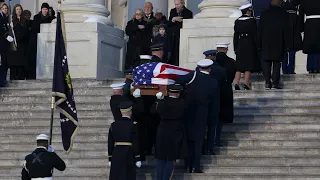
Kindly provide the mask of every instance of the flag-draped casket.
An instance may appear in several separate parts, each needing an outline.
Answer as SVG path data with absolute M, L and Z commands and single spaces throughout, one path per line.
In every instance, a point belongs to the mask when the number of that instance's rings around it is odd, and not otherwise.
M 143 64 L 133 69 L 132 73 L 134 84 L 135 89 L 138 88 L 142 90 L 142 95 L 154 95 L 158 92 L 160 91 L 166 94 L 166 86 L 175 83 L 175 80 L 178 76 L 187 74 L 192 71 L 190 70 L 168 64 L 157 62 L 152 62 L 144 64 Z

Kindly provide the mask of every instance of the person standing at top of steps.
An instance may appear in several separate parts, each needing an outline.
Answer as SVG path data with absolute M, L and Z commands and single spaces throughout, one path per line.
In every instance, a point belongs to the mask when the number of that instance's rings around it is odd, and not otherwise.
M 287 50 L 289 46 L 289 16 L 287 12 L 281 7 L 282 0 L 272 0 L 269 8 L 262 13 L 260 20 L 258 35 L 259 40 L 258 47 L 262 52 L 263 66 L 263 70 L 266 84 L 265 87 L 267 89 L 275 88 L 273 89 L 283 89 L 280 85 L 280 73 L 281 63 Z
M 111 96 L 110 103 L 110 107 L 115 121 L 116 121 L 122 118 L 122 115 L 119 106 L 122 102 L 126 101 L 130 101 L 134 102 L 132 112 L 133 112 L 132 119 L 137 122 L 137 124 L 139 132 L 139 147 L 140 145 L 139 150 L 141 157 L 141 161 L 145 161 L 146 160 L 144 151 L 145 127 L 145 121 L 143 117 L 142 118 L 142 114 L 144 111 L 144 105 L 143 100 L 141 97 L 140 89 L 136 89 L 133 93 L 133 97 L 129 94 L 124 95 L 124 87 L 125 83 L 121 83 L 117 84 L 113 84 L 109 86 L 113 89 L 113 93 L 115 93 Z
M 41 134 L 36 138 L 37 142 L 37 149 L 30 154 L 25 157 L 25 161 L 23 165 L 22 174 L 22 180 L 52 180 L 52 175 L 54 167 L 60 171 L 64 171 L 66 168 L 65 162 L 54 152 L 54 150 L 51 145 L 47 145 L 49 144 L 49 138 L 46 134 Z
M 132 120 L 132 114 L 133 102 L 129 101 L 125 101 L 120 103 L 119 107 L 122 115 L 122 118 L 112 123 L 109 130 L 108 139 L 108 148 L 109 162 L 109 166 L 111 166 L 109 180 L 136 180 L 136 167 L 140 168 L 141 164 L 139 150 L 139 141 L 138 139 L 139 135 L 138 131 L 137 122 Z
M 199 68 L 199 71 L 195 71 L 190 73 L 186 75 L 180 76 L 176 79 L 176 83 L 186 87 L 187 94 L 185 96 L 185 100 L 187 108 L 185 115 L 186 119 L 185 123 L 186 125 L 187 136 L 188 146 L 188 157 L 185 162 L 185 167 L 187 170 L 187 172 L 198 173 L 204 173 L 200 168 L 200 162 L 202 153 L 202 149 L 206 130 L 209 113 L 212 109 L 208 109 L 215 99 L 215 94 L 219 94 L 218 82 L 210 76 L 211 66 L 213 64 L 213 60 L 205 59 L 204 60 L 200 60 L 197 64 Z
M 157 133 L 156 144 L 155 158 L 157 159 L 156 174 L 156 180 L 167 180 L 171 179 L 173 174 L 175 161 L 179 159 L 184 159 L 187 154 L 187 145 L 185 135 L 184 127 L 183 125 L 184 121 L 184 117 L 185 105 L 184 100 L 180 98 L 180 93 L 183 89 L 183 87 L 179 85 L 168 85 L 168 97 L 164 97 L 162 92 L 157 93 L 156 96 L 158 100 L 157 103 L 157 111 L 161 117 L 161 121 L 158 127 Z

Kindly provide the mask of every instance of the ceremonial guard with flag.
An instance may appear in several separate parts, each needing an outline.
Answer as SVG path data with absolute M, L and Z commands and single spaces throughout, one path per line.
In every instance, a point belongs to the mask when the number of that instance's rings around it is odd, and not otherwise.
M 66 168 L 65 162 L 55 153 L 53 148 L 49 144 L 49 138 L 46 134 L 41 134 L 36 138 L 37 142 L 37 147 L 35 151 L 25 157 L 25 161 L 23 165 L 22 174 L 22 180 L 52 180 L 53 169 L 55 168 L 60 171 L 64 171 Z
M 138 139 L 139 135 L 138 131 L 137 122 L 132 120 L 132 114 L 133 102 L 129 101 L 124 101 L 119 104 L 120 112 L 121 110 L 122 117 L 111 124 L 109 131 L 108 138 L 108 148 L 109 162 L 109 166 L 111 166 L 109 180 L 136 180 L 136 167 L 140 168 L 141 164 L 139 150 L 139 141 Z

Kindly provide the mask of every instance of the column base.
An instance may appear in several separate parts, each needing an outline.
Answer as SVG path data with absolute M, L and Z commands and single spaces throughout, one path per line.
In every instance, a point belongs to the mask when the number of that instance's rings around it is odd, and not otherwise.
M 181 67 L 191 69 L 195 69 L 196 64 L 199 60 L 204 59 L 203 52 L 210 49 L 216 49 L 216 43 L 221 41 L 226 42 L 230 42 L 229 50 L 228 55 L 230 57 L 235 58 L 233 46 L 234 23 L 237 18 L 206 18 L 202 19 L 188 19 L 184 20 L 183 29 L 181 29 L 180 40 L 180 58 L 179 62 Z
M 123 77 L 125 43 L 124 38 L 124 32 L 116 28 L 107 25 L 91 22 L 93 23 L 66 23 L 67 54 L 69 63 L 69 67 L 72 78 L 90 78 L 100 80 L 104 80 L 108 78 L 112 78 Z M 41 26 L 41 33 L 38 34 L 37 69 L 37 79 L 51 79 L 53 74 L 53 68 L 55 44 L 55 38 L 56 24 L 45 24 Z

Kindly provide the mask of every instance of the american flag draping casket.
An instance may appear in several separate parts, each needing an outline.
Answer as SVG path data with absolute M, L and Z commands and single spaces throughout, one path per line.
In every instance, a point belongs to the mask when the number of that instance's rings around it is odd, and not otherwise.
M 152 62 L 144 64 L 143 64 L 133 69 L 132 73 L 134 81 L 134 85 L 167 85 L 174 84 L 177 77 L 181 75 L 185 75 L 192 71 L 193 70 L 186 69 L 168 64 L 157 62 Z

